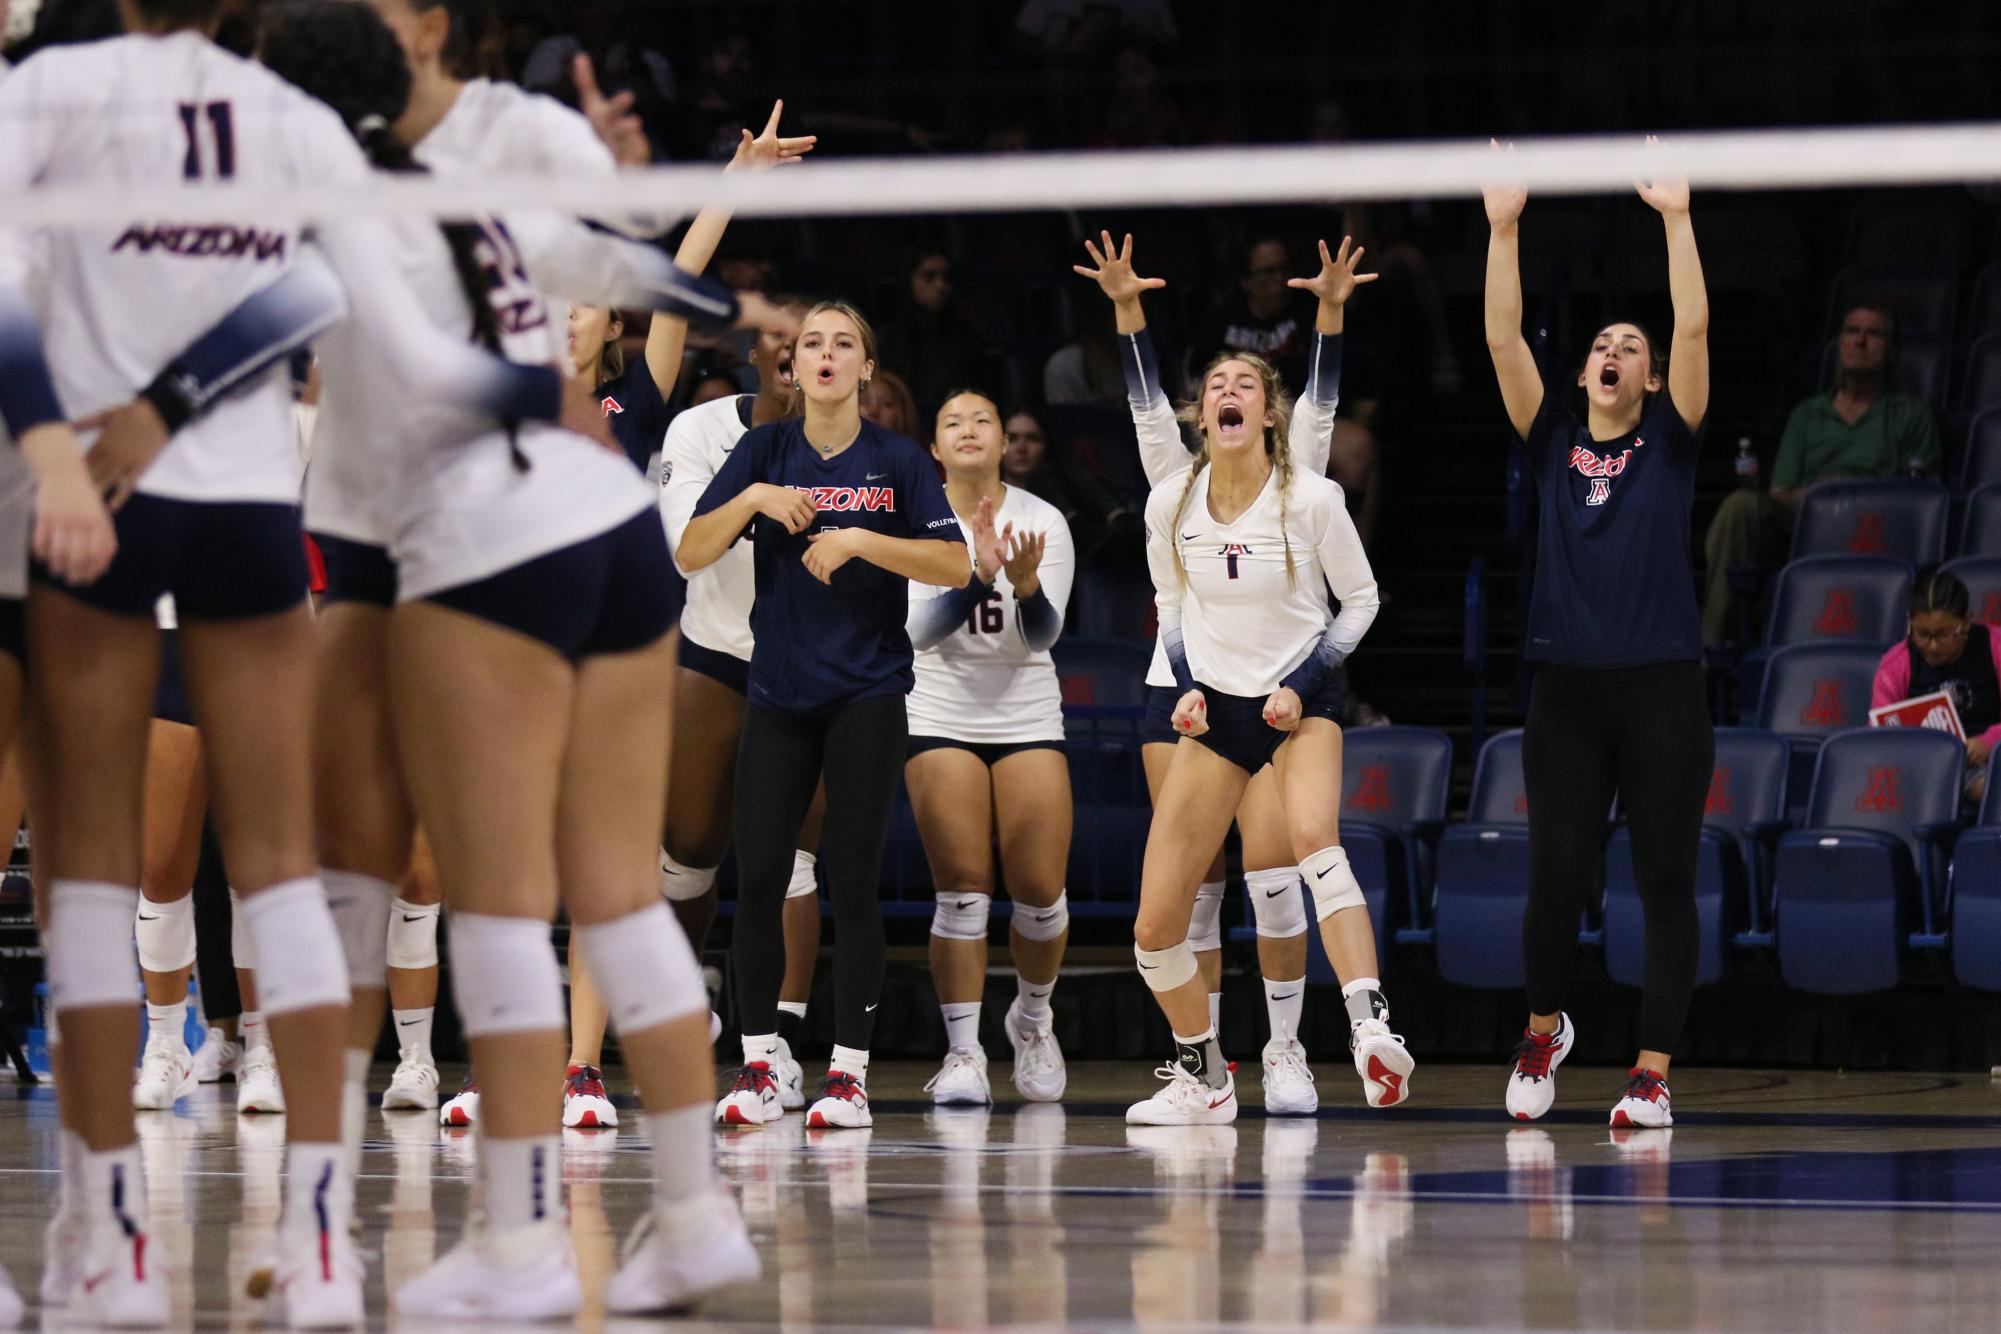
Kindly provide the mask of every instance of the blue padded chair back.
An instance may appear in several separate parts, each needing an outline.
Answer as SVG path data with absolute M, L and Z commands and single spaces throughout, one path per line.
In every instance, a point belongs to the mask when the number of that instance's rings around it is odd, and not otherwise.
M 1947 489 L 1934 479 L 1833 480 L 1813 486 L 1801 500 L 1791 554 L 1794 558 L 1819 555 L 1861 555 L 1897 557 L 1921 568 L 1934 565 L 1944 558 L 1951 502 Z
M 1906 628 L 1914 570 L 1902 559 L 1872 556 L 1814 556 L 1793 560 L 1782 569 L 1777 580 L 1766 637 L 1770 646 L 1838 640 L 1884 643 L 1900 638 Z
M 1145 677 L 1151 660 L 1152 644 L 1146 641 L 1074 637 L 1067 635 L 1060 637 L 1051 651 L 1066 706 L 1143 708 L 1146 701 Z
M 1741 727 L 1716 728 L 1715 763 L 1703 821 L 1704 825 L 1736 836 L 1749 825 L 1781 819 L 1785 815 L 1790 748 L 1785 739 L 1771 732 Z
M 1528 809 L 1522 763 L 1522 731 L 1513 730 L 1495 735 L 1484 745 L 1476 765 L 1468 816 L 1469 824 L 1527 825 Z
M 1958 397 L 1960 410 L 1975 412 L 2001 404 L 2001 335 L 1990 334 L 1977 339 L 1967 355 Z
M 1070 625 L 1078 635 L 1093 638 L 1151 640 L 1158 630 L 1154 587 L 1146 569 L 1122 565 L 1104 565 L 1084 570 L 1077 581 Z
M 1956 490 L 1964 494 L 1990 484 L 2001 483 L 2001 407 L 1981 411 L 1970 423 L 1959 469 Z M 2001 284 L 1997 284 L 1997 293 L 2001 293 Z
M 2001 828 L 2001 780 L 2001 755 L 1991 755 L 1988 764 L 1988 781 L 1975 823 L 1979 828 Z
M 1961 557 L 1946 563 L 1940 570 L 1954 575 L 1967 587 L 1970 597 L 1970 613 L 1975 620 L 1992 625 L 2001 625 L 2001 555 Z
M 2001 483 L 1978 488 L 1967 500 L 1958 555 L 1963 556 L 2001 556 Z
M 1946 733 L 1920 728 L 1861 728 L 1830 737 L 1820 751 L 1807 810 L 1808 829 L 1846 828 L 1872 831 L 1904 840 L 1916 858 L 1920 853 L 1915 831 L 1919 826 L 1952 820 L 1958 809 L 1965 750 L 1960 742 Z
M 1900 332 L 1897 357 L 1890 373 L 1890 388 L 1921 399 L 1936 412 L 1947 408 L 1947 392 L 1954 345 L 1948 335 Z M 1818 385 L 1822 391 L 1831 391 L 1835 386 L 1838 364 L 1838 339 L 1829 339 L 1823 346 Z
M 1828 319 L 1830 332 L 1839 337 L 1839 324 L 1848 310 L 1861 301 L 1883 302 L 1895 312 L 1899 333 L 1911 335 L 1951 335 L 1959 296 L 1964 284 L 1955 268 L 1943 265 L 1863 263 L 1844 268 L 1833 279 Z
M 1450 737 L 1433 729 L 1394 725 L 1349 730 L 1343 737 L 1343 788 L 1340 816 L 1343 826 L 1358 824 L 1399 827 L 1415 821 L 1443 819 L 1446 814 L 1453 753 Z
M 1884 644 L 1823 643 L 1787 646 L 1772 653 L 1760 701 L 1758 725 L 1763 730 L 1794 737 L 1825 736 L 1867 724 L 1875 669 L 1884 649 Z

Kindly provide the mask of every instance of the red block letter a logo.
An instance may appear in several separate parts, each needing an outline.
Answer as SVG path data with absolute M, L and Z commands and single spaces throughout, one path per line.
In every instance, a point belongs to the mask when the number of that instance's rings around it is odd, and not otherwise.
M 1872 766 L 1865 791 L 1856 801 L 1855 810 L 1862 812 L 1884 813 L 1903 810 L 1899 784 L 1900 766 Z

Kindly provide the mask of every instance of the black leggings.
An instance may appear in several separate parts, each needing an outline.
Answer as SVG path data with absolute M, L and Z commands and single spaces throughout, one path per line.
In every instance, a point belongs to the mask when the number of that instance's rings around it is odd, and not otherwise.
M 820 854 L 835 921 L 835 1043 L 867 1051 L 884 974 L 885 934 L 879 902 L 879 871 L 889 818 L 907 750 L 905 697 L 896 694 L 856 700 L 823 717 L 801 719 L 754 705 L 747 707 L 740 743 L 734 811 L 734 837 L 739 877 L 739 900 L 732 947 L 743 1033 L 774 1033 L 785 964 L 782 909 L 792 872 L 797 836 L 824 771 L 826 806 Z
M 197 947 L 197 971 L 204 1015 L 212 1025 L 240 1017 L 241 1004 L 232 951 L 232 912 L 228 889 L 228 880 L 212 821 L 204 820 L 200 854 L 192 890 Z
M 1607 816 L 1616 791 L 1627 821 L 1646 934 L 1640 1048 L 1671 1054 L 1685 1022 L 1697 971 L 1698 930 L 1693 883 L 1700 832 L 1714 761 L 1714 736 L 1699 664 L 1669 663 L 1634 668 L 1590 669 L 1542 665 L 1536 672 L 1522 747 L 1530 832 L 1531 886 L 1523 939 L 1529 1008 L 1534 1015 L 1559 1012 L 1575 959 L 1581 913 L 1600 878 Z

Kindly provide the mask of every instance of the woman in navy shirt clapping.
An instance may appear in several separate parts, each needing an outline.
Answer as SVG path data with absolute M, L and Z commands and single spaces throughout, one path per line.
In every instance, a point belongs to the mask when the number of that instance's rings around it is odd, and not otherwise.
M 802 320 L 792 359 L 804 414 L 747 432 L 697 504 L 676 556 L 688 573 L 714 562 L 743 534 L 754 542 L 753 651 L 738 766 L 735 829 L 740 884 L 733 950 L 743 1022 L 744 1069 L 716 1110 L 719 1122 L 756 1125 L 781 1115 L 771 1061 L 778 1045 L 776 1017 L 784 959 L 781 913 L 799 828 L 824 773 L 827 799 L 821 855 L 836 923 L 836 1044 L 822 1096 L 808 1111 L 812 1127 L 865 1126 L 872 1123 L 863 1084 L 884 963 L 884 934 L 877 898 L 881 851 L 908 740 L 904 698 L 914 683 L 913 650 L 905 630 L 908 580 L 956 588 L 967 584 L 971 568 L 964 538 L 930 458 L 914 441 L 861 420 L 858 393 L 876 371 L 875 336 L 858 312 L 839 302 L 813 306 Z
M 1569 385 L 1544 384 L 1523 332 L 1517 229 L 1527 192 L 1511 185 L 1484 192 L 1491 231 L 1486 276 L 1485 331 L 1510 422 L 1523 441 L 1539 493 L 1540 531 L 1524 653 L 1537 666 L 1522 752 L 1530 823 L 1531 885 L 1523 941 L 1530 1018 L 1510 1079 L 1506 1107 L 1517 1120 L 1541 1117 L 1554 1101 L 1554 1072 L 1574 1044 L 1574 1028 L 1560 1006 L 1574 962 L 1580 913 L 1599 874 L 1607 816 L 1616 792 L 1629 822 L 1636 879 L 1645 919 L 1645 969 L 1638 1058 L 1610 1118 L 1613 1127 L 1671 1125 L 1666 1073 L 1690 1003 L 1696 968 L 1695 861 L 1715 750 L 1705 695 L 1690 535 L 1699 432 L 1709 399 L 1708 306 L 1684 182 L 1657 181 L 1637 188 L 1664 221 L 1675 329 L 1666 350 L 1639 324 L 1614 322 L 1597 332 L 1576 383 L 1584 400 L 1581 421 Z

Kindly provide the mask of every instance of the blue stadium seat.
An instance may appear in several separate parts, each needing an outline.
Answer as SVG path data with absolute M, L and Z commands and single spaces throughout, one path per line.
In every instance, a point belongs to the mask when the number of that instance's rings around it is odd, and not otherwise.
M 1919 397 L 1935 411 L 1946 410 L 1949 373 L 1953 359 L 1953 343 L 1944 335 L 1900 332 L 1897 357 L 1890 371 L 1890 384 L 1893 389 Z M 1822 349 L 1818 386 L 1823 391 L 1832 390 L 1835 386 L 1838 352 L 1837 341 L 1831 338 Z
M 1964 327 L 1964 336 L 1976 339 L 1984 335 L 2001 333 L 2001 264 L 1990 263 L 1980 271 L 1975 283 L 1974 294 Z
M 2001 334 L 1989 334 L 1977 339 L 1967 353 L 1957 401 L 1958 410 L 1976 413 L 1984 409 L 2001 405 Z
M 1064 699 L 1066 746 L 1075 807 L 1067 875 L 1072 908 L 1077 915 L 1130 915 L 1137 901 L 1140 865 L 1150 817 L 1138 736 L 1146 695 L 1144 680 L 1153 649 L 1150 640 L 1097 639 L 1064 635 L 1052 650 Z
M 1758 728 L 1785 736 L 1794 753 L 1787 788 L 1796 807 L 1803 807 L 1820 744 L 1831 735 L 1867 724 L 1875 670 L 1886 644 L 1824 643 L 1788 646 L 1774 652 L 1767 667 L 1757 715 Z
M 1904 335 L 1951 335 L 1962 282 L 1956 269 L 1940 264 L 1860 263 L 1837 272 L 1831 285 L 1828 324 L 1829 333 L 1838 336 L 1840 322 L 1848 310 L 1861 301 L 1879 301 L 1894 311 L 1899 332 Z
M 1958 556 L 2001 556 L 2001 484 L 1992 484 L 1977 489 L 1967 499 L 1958 550 Z
M 1779 970 L 1787 985 L 1818 994 L 1864 994 L 1899 985 L 1914 939 L 1930 944 L 1936 933 L 1937 841 L 1955 825 L 1964 755 L 1961 743 L 1950 735 L 1925 729 L 1862 729 L 1835 735 L 1823 745 L 1814 774 L 1805 827 L 1781 837 L 1774 863 L 1774 908 Z
M 1146 699 L 1145 676 L 1151 661 L 1153 647 L 1152 640 L 1095 638 L 1066 632 L 1051 649 L 1066 708 L 1080 707 L 1144 709 Z
M 1940 570 L 1954 575 L 1967 587 L 1970 597 L 1970 611 L 1974 619 L 1988 624 L 2001 625 L 2001 555 L 1961 557 L 1946 563 Z
M 1407 921 L 1416 926 L 1415 904 L 1425 880 L 1422 864 L 1428 851 L 1426 840 L 1438 835 L 1446 815 L 1453 754 L 1451 738 L 1435 730 L 1407 725 L 1350 729 L 1343 738 L 1343 788 L 1340 812 L 1341 839 L 1370 911 L 1380 966 L 1388 969 L 1396 927 Z
M 1961 835 L 1954 850 L 1951 874 L 1951 952 L 1954 974 L 1963 985 L 1990 991 L 2001 991 L 2001 766 L 1990 758 L 1985 796 L 1975 826 Z
M 1986 485 L 2001 483 L 2001 407 L 1980 412 L 1970 423 L 1956 478 L 1955 493 L 1965 495 Z
M 1071 621 L 1078 634 L 1094 638 L 1151 640 L 1158 630 L 1154 585 L 1145 567 L 1111 563 L 1084 569 L 1076 581 Z
M 1811 487 L 1800 502 L 1791 553 L 1792 559 L 1824 555 L 1862 555 L 1899 558 L 1923 569 L 1944 559 L 1952 500 L 1943 484 L 1929 479 L 1830 480 Z
M 1780 571 L 1774 590 L 1766 642 L 1774 648 L 1785 645 L 1840 640 L 1883 643 L 1898 639 L 1906 629 L 1914 570 L 1906 560 L 1889 557 L 1824 555 L 1793 559 Z
M 1485 745 L 1477 761 L 1467 823 L 1446 828 L 1437 849 L 1432 918 L 1437 966 L 1445 981 L 1468 987 L 1503 989 L 1524 986 L 1521 934 L 1529 887 L 1527 800 L 1522 767 L 1522 733 L 1518 730 L 1497 734 Z
M 1128 501 L 1143 501 L 1149 490 L 1140 462 L 1136 437 L 1129 411 L 1123 407 L 1110 408 L 1082 405 L 1048 405 L 1038 413 L 1049 436 L 1051 452 L 1091 470 Z
M 1742 728 L 1719 728 L 1716 733 L 1716 758 L 1698 847 L 1696 893 L 1699 927 L 1698 986 L 1722 980 L 1731 946 L 1744 931 L 1759 932 L 1763 919 L 1760 845 L 1784 829 L 1789 752 L 1786 740 L 1772 733 Z M 1608 844 L 1603 919 L 1607 975 L 1622 985 L 1637 987 L 1643 984 L 1645 927 L 1641 901 L 1636 887 L 1629 829 L 1621 824 Z

